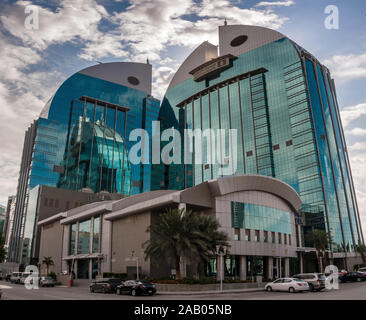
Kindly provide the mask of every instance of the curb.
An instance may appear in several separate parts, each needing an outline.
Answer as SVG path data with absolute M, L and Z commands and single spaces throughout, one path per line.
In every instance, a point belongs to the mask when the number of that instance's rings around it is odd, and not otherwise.
M 221 291 L 218 290 L 214 291 L 181 291 L 161 292 L 157 292 L 156 295 L 196 295 L 215 294 L 219 294 L 234 293 L 238 293 L 255 292 L 264 291 L 264 287 L 262 288 L 242 289 L 225 290 Z

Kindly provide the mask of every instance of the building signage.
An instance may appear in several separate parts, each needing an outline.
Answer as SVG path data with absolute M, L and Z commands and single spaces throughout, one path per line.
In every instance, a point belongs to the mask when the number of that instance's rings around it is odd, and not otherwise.
M 201 65 L 190 72 L 193 75 L 194 81 L 198 82 L 204 79 L 211 78 L 217 76 L 223 71 L 231 67 L 232 67 L 232 60 L 238 58 L 230 54 L 228 54 L 211 60 Z

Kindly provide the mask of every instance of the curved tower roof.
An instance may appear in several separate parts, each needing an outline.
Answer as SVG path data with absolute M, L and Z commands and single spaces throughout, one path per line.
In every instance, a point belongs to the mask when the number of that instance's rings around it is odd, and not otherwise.
M 219 46 L 216 46 L 207 41 L 204 42 L 200 45 L 187 57 L 173 77 L 169 85 L 168 90 L 174 87 L 180 83 L 192 77 L 191 71 L 202 64 L 220 56 L 231 54 L 237 56 L 280 39 L 287 37 L 274 30 L 268 28 L 248 25 L 225 25 L 223 26 L 219 26 Z
M 232 54 L 237 56 L 267 44 L 286 37 L 282 34 L 274 30 L 263 27 L 254 26 L 248 25 L 225 25 L 223 26 L 219 26 L 219 49 L 220 55 Z
M 70 77 L 60 86 L 56 92 L 46 104 L 40 113 L 40 117 L 44 118 L 48 118 L 50 108 L 54 98 L 63 85 L 76 75 L 84 75 L 116 84 L 122 85 L 126 87 L 138 90 L 151 96 L 152 76 L 152 65 L 147 63 L 123 62 L 112 62 L 110 63 L 103 63 L 91 66 L 81 70 Z

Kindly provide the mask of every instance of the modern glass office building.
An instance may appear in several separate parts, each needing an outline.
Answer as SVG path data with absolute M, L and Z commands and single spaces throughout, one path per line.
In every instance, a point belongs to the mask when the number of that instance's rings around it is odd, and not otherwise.
M 9 261 L 19 262 L 26 230 L 34 230 L 35 216 L 27 213 L 31 190 L 38 186 L 47 186 L 75 190 L 87 188 L 96 193 L 104 191 L 127 195 L 151 190 L 151 167 L 138 164 L 130 165 L 128 161 L 129 150 L 135 142 L 129 142 L 128 138 L 131 131 L 137 128 L 143 128 L 151 132 L 151 122 L 157 119 L 160 106 L 160 102 L 151 96 L 152 66 L 148 63 L 116 62 L 96 65 L 82 70 L 74 74 L 63 83 L 45 106 L 40 115 L 27 130 L 24 145 L 17 192 L 17 199 L 9 250 Z M 32 239 L 31 235 L 27 234 L 27 239 Z
M 334 243 L 330 244 L 332 253 L 354 252 L 358 244 L 364 241 L 343 130 L 340 118 L 334 81 L 328 69 L 307 51 L 279 32 L 261 27 L 238 25 L 219 26 L 219 47 L 204 42 L 184 61 L 172 79 L 161 106 L 160 115 L 164 128 L 175 127 L 183 135 L 183 129 L 237 129 L 236 145 L 227 137 L 222 157 L 233 160 L 229 148 L 237 150 L 237 168 L 235 174 L 259 174 L 277 178 L 291 185 L 299 194 L 303 202 L 302 212 L 305 223 L 304 230 L 321 227 L 330 234 Z M 202 137 L 203 163 L 196 164 L 194 155 L 192 164 L 165 166 L 160 166 L 161 177 L 154 180 L 154 189 L 181 189 L 220 177 L 220 163 L 208 163 L 207 139 Z

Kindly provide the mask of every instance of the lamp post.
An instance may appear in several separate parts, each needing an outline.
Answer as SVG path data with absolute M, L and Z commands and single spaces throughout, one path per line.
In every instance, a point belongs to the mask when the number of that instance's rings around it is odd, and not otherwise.
M 217 245 L 216 248 L 216 253 L 218 257 L 221 257 L 220 270 L 220 292 L 224 291 L 223 290 L 223 286 L 224 268 L 224 256 L 226 255 L 227 247 L 225 246 Z

